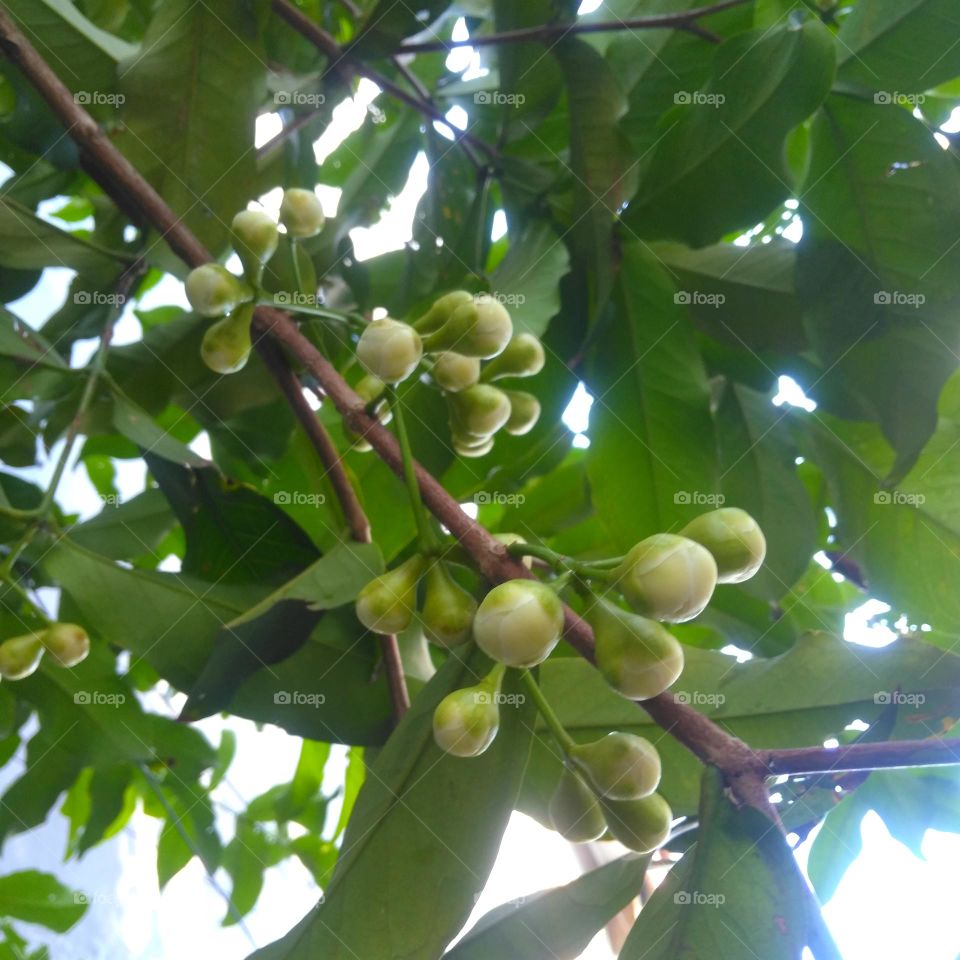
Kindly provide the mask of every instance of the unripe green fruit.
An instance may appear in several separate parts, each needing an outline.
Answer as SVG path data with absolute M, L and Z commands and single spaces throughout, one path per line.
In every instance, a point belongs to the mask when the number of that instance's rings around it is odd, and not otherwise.
M 444 698 L 436 708 L 433 719 L 433 730 L 435 742 L 444 751 L 458 757 L 476 757 L 483 753 L 494 741 L 499 727 L 499 708 L 496 701 L 497 687 L 486 682 L 475 686 L 455 691 Z
M 427 572 L 424 604 L 421 613 L 421 622 L 427 639 L 440 646 L 450 648 L 463 643 L 468 637 L 478 605 L 469 593 L 457 584 L 444 564 L 437 561 Z
M 362 588 L 357 597 L 355 608 L 358 619 L 369 631 L 385 634 L 400 633 L 408 627 L 415 613 L 417 585 L 427 562 L 423 556 L 415 555 L 396 568 L 372 580 Z
M 620 801 L 601 799 L 600 803 L 610 831 L 614 838 L 628 848 L 638 853 L 650 853 L 664 844 L 669 839 L 673 815 L 671 809 L 664 799 L 656 793 L 638 800 Z
M 460 354 L 447 351 L 437 356 L 432 372 L 433 379 L 443 389 L 451 393 L 459 392 L 478 383 L 480 375 L 480 360 L 473 357 L 466 357 Z
M 682 535 L 701 544 L 712 554 L 718 566 L 718 583 L 738 583 L 750 579 L 762 565 L 766 552 L 766 541 L 760 526 L 746 511 L 738 508 L 723 508 L 702 515 L 694 519 L 681 531 Z
M 453 431 L 463 442 L 472 436 L 475 441 L 492 436 L 506 424 L 510 417 L 511 411 L 510 400 L 502 390 L 485 384 L 476 384 L 460 392 L 449 396 L 452 418 Z
M 484 359 L 495 357 L 505 349 L 512 335 L 512 322 L 509 314 L 503 305 L 488 295 L 479 295 L 471 302 L 465 303 L 456 308 L 442 327 L 426 336 L 424 340 L 424 347 L 427 352 L 455 351 L 464 355 Z
M 687 621 L 698 615 L 710 601 L 717 582 L 717 566 L 711 554 L 699 544 L 687 538 L 669 534 L 657 534 L 647 538 L 634 546 L 614 572 L 614 582 L 629 604 L 636 612 L 656 620 L 677 623 Z
M 594 841 L 603 835 L 607 827 L 603 812 L 595 795 L 579 775 L 566 767 L 552 796 L 549 805 L 549 817 L 554 829 L 569 841 L 578 843 Z
M 313 191 L 297 188 L 285 189 L 279 212 L 280 221 L 286 229 L 288 235 L 293 238 L 304 239 L 315 236 L 322 230 L 325 220 L 321 202 Z
M 428 312 L 414 322 L 413 326 L 423 335 L 434 332 L 442 327 L 449 319 L 454 310 L 465 303 L 472 303 L 474 295 L 467 291 L 459 290 L 444 295 L 436 300 Z
M 546 585 L 534 580 L 511 580 L 493 588 L 481 602 L 474 621 L 474 637 L 479 647 L 494 660 L 515 667 L 530 667 L 546 659 L 559 642 L 564 626 L 563 606 L 554 592 Z
M 253 299 L 253 291 L 223 266 L 218 264 L 206 264 L 191 271 L 185 282 L 185 293 L 194 311 L 201 316 L 209 318 L 220 317 L 233 312 L 240 304 Z
M 539 420 L 541 409 L 541 405 L 537 397 L 529 393 L 520 391 L 504 391 L 509 399 L 511 409 L 509 418 L 504 428 L 506 432 L 512 435 L 521 436 L 530 432 Z
M 396 384 L 408 378 L 414 371 L 422 359 L 423 349 L 420 336 L 411 326 L 390 318 L 382 318 L 371 322 L 363 331 L 357 347 L 357 356 L 368 371 L 385 383 Z
M 476 438 L 470 436 L 464 438 L 454 434 L 452 437 L 452 445 L 455 452 L 462 457 L 471 458 L 478 458 L 486 455 L 493 449 L 494 443 L 494 437 Z
M 596 663 L 601 672 L 611 686 L 626 697 L 642 700 L 659 695 L 674 683 L 682 671 L 684 664 L 683 648 L 673 635 L 657 622 L 625 611 L 604 598 L 597 598 L 583 615 L 594 630 Z
M 527 377 L 537 375 L 545 366 L 545 355 L 543 347 L 538 338 L 528 333 L 519 333 L 512 338 L 502 353 L 485 366 L 482 372 L 482 381 L 488 382 L 507 377 Z
M 602 797 L 619 800 L 638 799 L 652 794 L 659 784 L 661 773 L 661 763 L 659 755 L 654 746 L 645 739 L 632 734 L 616 732 L 589 743 L 576 745 L 569 750 L 570 759 Z
M 77 625 L 68 623 L 55 623 L 40 637 L 42 644 L 58 665 L 69 668 L 78 664 L 86 658 L 90 649 L 90 643 L 89 636 L 83 628 Z
M 206 331 L 201 346 L 201 356 L 207 367 L 219 374 L 231 374 L 239 371 L 245 366 L 252 350 L 251 327 L 254 309 L 251 304 L 245 304 L 229 316 L 217 321 Z
M 262 279 L 263 268 L 276 251 L 279 240 L 279 234 L 276 223 L 265 212 L 245 210 L 238 213 L 234 218 L 232 224 L 233 245 L 243 265 L 247 279 L 252 283 L 259 285 Z
M 36 671 L 44 652 L 44 648 L 40 633 L 33 633 L 8 639 L 0 644 L 0 677 L 7 680 L 17 680 L 24 679 Z

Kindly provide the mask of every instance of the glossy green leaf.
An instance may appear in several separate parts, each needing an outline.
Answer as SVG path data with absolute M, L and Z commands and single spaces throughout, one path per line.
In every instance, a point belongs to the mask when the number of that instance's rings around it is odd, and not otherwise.
M 38 924 L 60 933 L 64 933 L 76 924 L 87 910 L 86 898 L 63 886 L 53 875 L 31 870 L 26 870 L 0 877 L 0 915 L 10 918 Z

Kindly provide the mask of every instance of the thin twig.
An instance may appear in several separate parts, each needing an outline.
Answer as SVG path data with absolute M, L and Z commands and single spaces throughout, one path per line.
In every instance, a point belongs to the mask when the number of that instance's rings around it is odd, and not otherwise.
M 678 13 L 642 17 L 622 20 L 595 22 L 555 22 L 492 34 L 475 36 L 462 40 L 448 40 L 440 39 L 400 45 L 396 52 L 400 54 L 412 54 L 434 52 L 448 52 L 462 46 L 484 47 L 527 42 L 551 42 L 563 37 L 580 34 L 674 28 L 685 28 L 698 19 L 744 4 L 749 0 L 726 0 L 718 3 Z
M 355 74 L 367 78 L 391 96 L 432 120 L 442 123 L 451 130 L 455 141 L 462 146 L 471 146 L 483 151 L 489 158 L 496 159 L 496 150 L 489 144 L 466 131 L 462 131 L 453 126 L 442 111 L 431 103 L 403 89 L 378 70 L 364 63 L 359 63 L 349 57 L 332 36 L 287 0 L 272 0 L 272 9 L 286 23 L 325 54 L 330 62 L 329 69 L 335 69 L 351 75 Z M 472 152 L 468 154 L 474 162 L 478 163 L 477 157 Z
M 813 747 L 764 751 L 762 757 L 769 773 L 773 775 L 861 771 L 915 767 L 956 765 L 960 764 L 960 737 L 852 744 L 835 748 Z

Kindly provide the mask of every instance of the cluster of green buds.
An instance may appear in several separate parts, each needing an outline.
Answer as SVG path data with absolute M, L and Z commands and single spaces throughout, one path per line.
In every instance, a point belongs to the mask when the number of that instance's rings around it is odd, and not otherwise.
M 527 392 L 493 386 L 495 381 L 533 376 L 542 370 L 546 358 L 538 338 L 526 333 L 514 334 L 510 314 L 500 301 L 490 295 L 456 291 L 440 297 L 422 317 L 410 324 L 388 317 L 372 321 L 361 334 L 356 353 L 365 370 L 384 384 L 397 384 L 415 373 L 425 354 L 432 355 L 429 365 L 431 377 L 447 398 L 453 446 L 462 456 L 479 457 L 491 450 L 495 434 L 501 430 L 519 436 L 531 431 L 541 414 L 538 398 Z
M 75 666 L 85 659 L 89 652 L 90 642 L 86 631 L 78 625 L 57 622 L 42 630 L 10 638 L 0 643 L 0 678 L 13 681 L 25 679 L 36 671 L 46 652 L 56 665 L 67 668 Z
M 216 321 L 206 330 L 201 347 L 202 358 L 209 368 L 220 374 L 235 373 L 244 367 L 252 350 L 251 328 L 256 300 L 261 291 L 265 267 L 277 250 L 280 235 L 277 223 L 267 213 L 245 209 L 234 217 L 231 230 L 233 247 L 243 265 L 243 277 L 238 277 L 220 264 L 206 264 L 191 271 L 185 283 L 186 296 L 197 315 Z M 280 209 L 280 221 L 291 240 L 306 239 L 319 233 L 325 222 L 319 198 L 311 191 L 295 188 L 285 191 Z

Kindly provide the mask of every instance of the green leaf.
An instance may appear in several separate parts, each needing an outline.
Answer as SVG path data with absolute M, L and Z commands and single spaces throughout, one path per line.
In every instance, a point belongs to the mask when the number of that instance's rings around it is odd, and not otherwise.
M 5 309 L 0 309 L 0 356 L 8 357 L 62 370 L 66 365 L 58 353 L 42 336 L 31 329 L 12 313 Z
M 702 511 L 692 506 L 695 496 L 716 493 L 717 471 L 706 374 L 685 309 L 675 302 L 672 283 L 652 257 L 637 244 L 624 249 L 623 268 L 619 277 L 615 313 L 605 320 L 590 368 L 588 386 L 595 399 L 591 412 L 591 440 L 587 464 L 596 512 L 608 529 L 610 552 L 624 551 L 644 536 L 668 529 Z
M 163 890 L 167 883 L 197 855 L 207 870 L 211 872 L 218 866 L 222 855 L 220 840 L 215 828 L 215 816 L 210 798 L 201 789 L 192 789 L 175 778 L 158 788 L 164 791 L 170 811 L 160 835 L 157 851 L 157 869 L 159 889 Z
M 117 390 L 115 390 L 113 409 L 113 424 L 118 432 L 141 447 L 145 454 L 154 454 L 167 460 L 196 467 L 208 466 L 208 462 L 172 436 L 157 424 L 149 414 Z
M 121 64 L 119 89 L 124 96 L 123 125 L 114 132 L 114 142 L 209 249 L 219 253 L 225 245 L 231 218 L 252 197 L 257 165 L 253 145 L 255 115 L 265 92 L 265 63 L 254 9 L 242 0 L 224 0 L 212 5 L 194 3 L 190 0 L 169 0 L 159 7 L 144 36 L 141 52 Z
M 532 703 L 502 707 L 500 731 L 492 747 L 479 757 L 467 761 L 444 754 L 433 741 L 432 714 L 439 701 L 452 690 L 474 683 L 486 671 L 488 660 L 473 652 L 464 661 L 455 653 L 425 687 L 369 771 L 345 835 L 342 853 L 322 904 L 281 940 L 253 955 L 260 960 L 292 960 L 321 956 L 328 960 L 381 956 L 409 960 L 439 956 L 469 915 L 490 870 L 514 801 L 528 753 Z M 508 676 L 504 692 L 511 692 L 515 681 Z
M 383 569 L 379 549 L 374 544 L 342 544 L 238 618 L 225 625 L 218 634 L 208 661 L 190 691 L 189 699 L 183 710 L 183 716 L 195 720 L 226 708 L 235 694 L 251 676 L 266 668 L 274 680 L 278 674 L 269 667 L 291 657 L 308 639 L 321 619 L 322 612 L 351 602 L 363 586 Z M 293 692 L 288 690 L 289 701 L 273 701 L 282 707 L 293 702 Z M 318 681 L 325 678 L 325 674 L 311 676 Z M 292 688 L 303 694 L 302 684 Z
M 862 296 L 853 316 L 824 315 L 823 326 L 839 323 L 848 334 L 838 351 L 872 329 L 879 295 L 886 295 L 889 304 L 898 296 L 921 295 L 942 300 L 960 293 L 960 249 L 956 242 L 956 225 L 960 216 L 960 175 L 955 158 L 940 147 L 924 124 L 899 107 L 872 104 L 849 96 L 832 95 L 818 114 L 812 127 L 812 158 L 800 209 L 806 228 L 800 255 L 842 243 L 867 275 L 863 278 L 869 289 L 852 291 Z M 836 253 L 826 249 L 824 255 L 836 259 Z
M 862 85 L 885 93 L 890 103 L 900 94 L 922 92 L 960 75 L 960 50 L 955 42 L 960 26 L 960 14 L 952 0 L 873 0 L 873 2 L 856 4 L 844 19 L 838 35 L 838 78 L 842 81 Z
M 94 95 L 106 96 L 115 88 L 117 62 L 134 55 L 136 48 L 93 24 L 68 0 L 7 0 L 5 5 L 22 26 L 42 57 L 73 92 L 87 94 L 86 106 L 95 105 Z
M 560 310 L 560 282 L 569 270 L 569 255 L 566 247 L 550 225 L 543 221 L 530 221 L 519 236 L 512 240 L 507 253 L 490 278 L 491 289 L 496 296 L 503 299 L 512 317 L 515 332 L 525 332 L 540 337 L 545 333 L 550 321 Z
M 86 911 L 87 905 L 85 898 L 64 886 L 52 875 L 32 870 L 26 870 L 0 877 L 0 915 L 40 925 L 59 933 L 64 933 L 76 924 Z
M 748 594 L 774 599 L 781 598 L 805 571 L 816 548 L 816 520 L 812 503 L 797 473 L 795 462 L 797 453 L 783 414 L 771 404 L 769 397 L 739 385 L 729 384 L 719 403 L 716 415 L 721 471 L 721 488 L 725 496 L 724 506 L 744 508 L 759 522 L 767 541 L 767 553 L 763 566 L 754 578 L 741 586 Z
M 709 770 L 704 776 L 700 807 L 698 841 L 672 869 L 645 906 L 620 952 L 621 960 L 711 960 L 718 956 L 733 958 L 755 956 L 768 960 L 796 960 L 808 946 L 817 960 L 841 960 L 783 834 L 761 813 L 749 806 L 738 810 L 727 797 L 720 776 Z
M 450 952 L 444 955 L 447 960 L 497 960 L 508 957 L 512 960 L 574 960 L 579 957 L 599 930 L 639 895 L 650 860 L 649 856 L 628 855 L 589 872 L 569 884 L 528 897 L 518 904 L 506 904 L 485 915 Z
M 248 914 L 256 904 L 263 886 L 265 869 L 278 864 L 285 854 L 283 847 L 269 836 L 264 830 L 244 817 L 238 819 L 236 835 L 224 850 L 222 866 L 231 877 L 232 885 L 230 896 L 231 907 L 223 920 L 223 926 L 229 926 Z
M 681 239 L 696 247 L 714 242 L 731 230 L 753 226 L 791 194 L 790 176 L 785 164 L 784 143 L 787 134 L 814 111 L 829 91 L 834 69 L 834 43 L 828 30 L 816 20 L 801 25 L 739 34 L 717 49 L 712 78 L 701 92 L 686 91 L 688 101 L 664 118 L 665 129 L 642 175 L 640 190 L 628 209 L 624 223 L 640 236 Z
M 110 250 L 83 238 L 52 225 L 12 198 L 0 196 L 0 265 L 20 269 L 37 269 L 47 267 L 66 267 L 79 272 L 109 270 L 131 264 L 134 258 L 129 254 Z M 90 298 L 100 290 L 96 287 L 83 293 Z
M 130 560 L 154 550 L 174 526 L 176 520 L 165 497 L 158 489 L 149 489 L 127 501 L 105 501 L 105 507 L 93 518 L 70 529 L 70 538 L 81 546 L 115 560 Z

